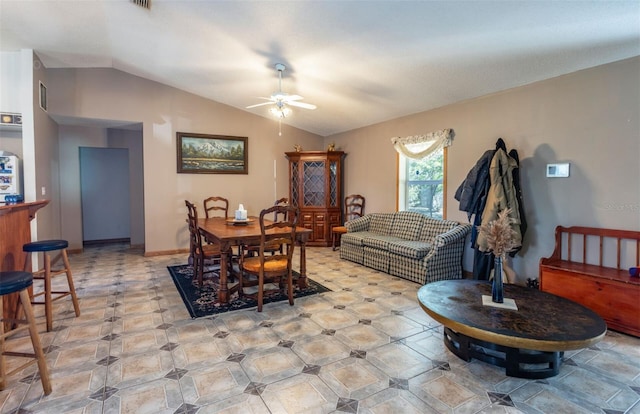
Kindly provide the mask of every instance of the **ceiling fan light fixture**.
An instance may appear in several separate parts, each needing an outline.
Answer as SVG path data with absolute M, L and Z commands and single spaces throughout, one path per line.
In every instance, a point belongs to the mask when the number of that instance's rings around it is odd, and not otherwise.
M 286 68 L 284 64 L 279 63 L 275 65 L 275 67 L 278 73 L 278 91 L 274 92 L 270 97 L 260 97 L 264 102 L 247 106 L 246 109 L 251 109 L 267 105 L 273 105 L 268 109 L 272 115 L 279 119 L 283 119 L 291 115 L 293 111 L 290 107 L 302 108 L 311 110 L 316 109 L 316 105 L 310 104 L 305 102 L 301 102 L 304 98 L 296 94 L 291 95 L 282 91 L 282 73 Z
M 292 114 L 292 110 L 288 107 L 281 103 L 270 108 L 270 113 L 277 118 L 282 119 L 287 117 L 291 115 Z

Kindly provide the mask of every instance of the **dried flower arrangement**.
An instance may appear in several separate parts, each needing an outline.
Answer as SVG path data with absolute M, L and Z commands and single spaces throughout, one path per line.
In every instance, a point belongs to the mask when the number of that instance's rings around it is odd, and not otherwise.
M 498 218 L 489 222 L 486 225 L 478 226 L 479 232 L 486 238 L 487 244 L 487 249 L 482 251 L 493 253 L 498 258 L 506 259 L 506 254 L 520 246 L 517 240 L 518 233 L 511 226 L 516 222 L 514 218 L 510 217 L 511 209 L 508 208 L 498 213 Z

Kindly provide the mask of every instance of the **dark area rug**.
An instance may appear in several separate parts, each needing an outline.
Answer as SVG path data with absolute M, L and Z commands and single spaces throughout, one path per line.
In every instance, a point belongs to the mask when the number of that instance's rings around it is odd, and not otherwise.
M 253 299 L 246 297 L 240 298 L 237 292 L 232 293 L 229 303 L 225 304 L 218 303 L 217 296 L 219 285 L 219 277 L 216 271 L 205 274 L 202 288 L 198 285 L 197 280 L 193 280 L 193 268 L 189 265 L 167 266 L 172 278 L 192 318 L 208 316 L 231 311 L 256 307 L 258 302 Z M 294 283 L 294 299 L 329 291 L 329 289 L 307 277 L 308 288 L 301 290 Z M 275 293 L 265 297 L 264 304 L 281 301 L 288 299 L 286 294 Z M 293 276 L 295 282 L 300 275 L 295 270 Z

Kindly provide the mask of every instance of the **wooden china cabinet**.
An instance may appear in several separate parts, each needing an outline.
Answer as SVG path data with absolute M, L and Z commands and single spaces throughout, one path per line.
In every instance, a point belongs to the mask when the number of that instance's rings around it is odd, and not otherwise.
M 346 154 L 342 151 L 302 151 L 285 153 L 289 161 L 290 186 L 289 197 L 292 204 L 300 209 L 300 220 L 299 225 L 312 230 L 310 238 L 306 245 L 315 246 L 331 246 L 331 227 L 342 224 L 342 208 L 343 200 L 342 175 L 343 161 Z

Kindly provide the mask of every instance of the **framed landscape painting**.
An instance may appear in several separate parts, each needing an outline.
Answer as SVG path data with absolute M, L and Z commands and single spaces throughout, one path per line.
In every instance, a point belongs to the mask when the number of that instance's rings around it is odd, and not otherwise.
M 243 137 L 212 135 L 177 132 L 177 173 L 230 174 L 248 174 L 248 137 Z

